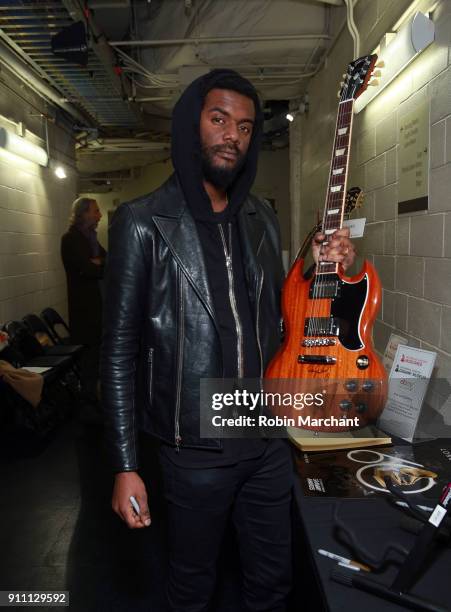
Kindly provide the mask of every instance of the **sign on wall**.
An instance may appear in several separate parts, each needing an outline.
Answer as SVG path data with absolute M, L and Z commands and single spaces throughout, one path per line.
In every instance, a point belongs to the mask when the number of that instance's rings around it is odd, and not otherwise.
M 399 170 L 398 189 L 398 214 L 428 209 L 428 185 L 429 163 L 429 106 L 427 101 L 423 101 L 411 111 L 400 117 L 399 126 L 398 165 Z

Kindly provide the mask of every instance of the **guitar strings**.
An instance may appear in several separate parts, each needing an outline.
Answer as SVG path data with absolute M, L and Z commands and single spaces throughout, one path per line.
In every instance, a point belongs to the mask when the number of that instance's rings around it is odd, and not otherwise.
M 321 309 L 318 299 L 323 299 L 327 297 L 327 290 L 328 282 L 323 280 L 324 273 L 316 273 L 313 281 L 314 285 L 312 295 L 313 302 L 307 328 L 307 333 L 309 337 L 314 337 L 321 336 L 322 326 L 321 322 L 322 318 L 318 316 Z M 339 108 L 337 116 L 337 124 L 336 135 L 334 140 L 331 166 L 328 185 L 328 190 L 332 186 L 333 180 L 333 173 L 335 162 L 335 152 L 337 149 L 339 136 L 338 129 L 343 126 L 341 124 L 345 114 L 349 114 L 349 110 L 342 103 L 344 100 L 344 91 L 341 95 Z M 331 205 L 335 206 L 337 198 L 341 209 L 343 205 L 344 189 L 345 185 L 343 183 L 343 190 L 338 197 L 334 194 L 332 195 L 329 190 L 326 197 L 326 204 L 323 219 L 323 234 L 328 229 L 339 229 L 332 227 L 328 227 L 327 218 L 327 211 Z M 349 152 L 350 134 L 350 130 L 347 135 L 347 140 L 345 156 L 347 161 Z M 337 272 L 338 264 L 332 264 Z M 334 226 L 337 220 L 332 220 Z M 351 114 L 352 112 L 352 104 L 351 106 Z
M 320 311 L 320 304 L 315 301 L 327 297 L 327 282 L 324 282 L 324 274 L 316 275 L 313 294 L 314 304 L 312 315 L 317 315 Z M 335 163 L 335 152 L 338 147 L 338 141 L 339 137 L 338 130 L 342 125 L 343 118 L 346 113 L 345 105 L 340 104 L 337 119 L 337 132 L 334 141 L 332 160 L 329 179 L 329 189 L 333 184 L 333 172 Z M 328 229 L 337 229 L 333 227 L 329 227 L 327 213 L 331 206 L 335 207 L 337 196 L 328 192 L 326 199 L 326 205 L 323 220 L 323 233 Z M 320 316 L 312 316 L 313 322 L 313 329 L 308 330 L 315 332 L 314 336 L 322 335 L 323 330 Z M 344 93 L 342 94 L 340 102 L 343 102 Z M 347 158 L 348 151 L 345 153 Z M 335 224 L 335 220 L 331 223 Z M 348 143 L 346 148 L 348 148 Z M 311 327 L 309 323 L 309 328 Z

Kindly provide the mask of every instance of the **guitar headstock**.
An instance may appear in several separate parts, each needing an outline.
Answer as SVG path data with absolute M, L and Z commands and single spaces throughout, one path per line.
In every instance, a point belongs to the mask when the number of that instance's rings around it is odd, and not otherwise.
M 338 93 L 340 101 L 356 99 L 366 90 L 369 85 L 378 85 L 377 78 L 381 76 L 380 71 L 373 72 L 376 66 L 377 58 L 376 54 L 363 56 L 349 63 L 347 71 L 343 76 L 344 80 L 341 84 L 341 88 Z M 374 77 L 372 82 L 369 80 Z M 377 66 L 382 68 L 382 65 Z
M 354 209 L 358 209 L 363 205 L 364 199 L 364 193 L 360 187 L 351 187 L 347 192 L 345 200 L 345 208 L 344 210 L 345 214 L 350 214 Z

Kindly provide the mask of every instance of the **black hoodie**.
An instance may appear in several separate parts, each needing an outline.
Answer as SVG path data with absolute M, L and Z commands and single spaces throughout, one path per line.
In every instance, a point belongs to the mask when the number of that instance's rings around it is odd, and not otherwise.
M 255 179 L 263 119 L 257 95 L 252 86 L 235 72 L 228 70 L 215 70 L 195 80 L 185 91 L 174 108 L 172 123 L 172 159 L 174 168 L 189 208 L 194 219 L 202 247 L 220 335 L 224 366 L 223 373 L 225 378 L 236 378 L 238 374 L 237 330 L 229 295 L 230 289 L 224 250 L 219 227 L 221 225 L 228 244 L 229 230 L 231 234 L 232 246 L 233 289 L 243 336 L 244 378 L 256 378 L 260 377 L 260 363 L 255 332 L 255 324 L 249 302 L 249 297 L 242 262 L 242 255 L 236 216 L 248 194 Z M 241 79 L 248 86 L 249 96 L 254 100 L 255 118 L 251 141 L 242 167 L 233 183 L 227 190 L 228 206 L 222 213 L 214 213 L 210 199 L 203 185 L 200 133 L 200 117 L 205 97 L 210 90 L 219 87 L 223 89 L 236 89 L 232 86 L 225 86 L 229 77 Z M 264 449 L 265 445 L 262 440 L 224 439 L 222 453 L 183 449 L 178 456 L 165 450 L 170 459 L 185 466 L 201 467 L 233 463 L 240 459 L 258 456 Z
M 255 179 L 263 125 L 263 116 L 257 94 L 251 84 L 237 73 L 230 70 L 216 69 L 192 82 L 183 93 L 174 108 L 172 119 L 172 133 L 171 148 L 173 165 L 189 207 L 195 219 L 217 223 L 217 218 L 211 206 L 210 200 L 203 186 L 202 165 L 200 138 L 200 117 L 204 101 L 208 92 L 218 86 L 223 89 L 234 89 L 234 86 L 224 87 L 228 79 L 238 79 L 248 87 L 249 95 L 253 99 L 255 108 L 255 119 L 250 143 L 244 164 L 234 182 L 227 191 L 229 205 L 225 211 L 222 220 L 226 220 L 231 215 L 236 214 L 248 195 Z

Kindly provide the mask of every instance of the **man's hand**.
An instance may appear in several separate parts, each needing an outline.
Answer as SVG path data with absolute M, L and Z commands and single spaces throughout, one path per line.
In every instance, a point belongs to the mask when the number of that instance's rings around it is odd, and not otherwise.
M 115 481 L 113 490 L 112 505 L 113 510 L 122 518 L 129 528 L 140 528 L 150 526 L 151 520 L 147 499 L 147 493 L 144 483 L 137 472 L 121 472 L 115 475 Z M 140 508 L 139 516 L 134 510 L 130 500 L 130 496 L 134 496 Z
M 97 265 L 102 265 L 103 263 L 103 259 L 100 257 L 95 257 L 90 259 L 91 262 Z
M 316 233 L 312 241 L 312 252 L 314 260 L 316 264 L 321 261 L 340 263 L 345 270 L 351 266 L 354 261 L 356 253 L 355 247 L 349 238 L 350 231 L 349 228 L 337 229 L 334 233 L 327 236 L 322 233 Z M 326 239 L 328 244 L 322 244 Z

